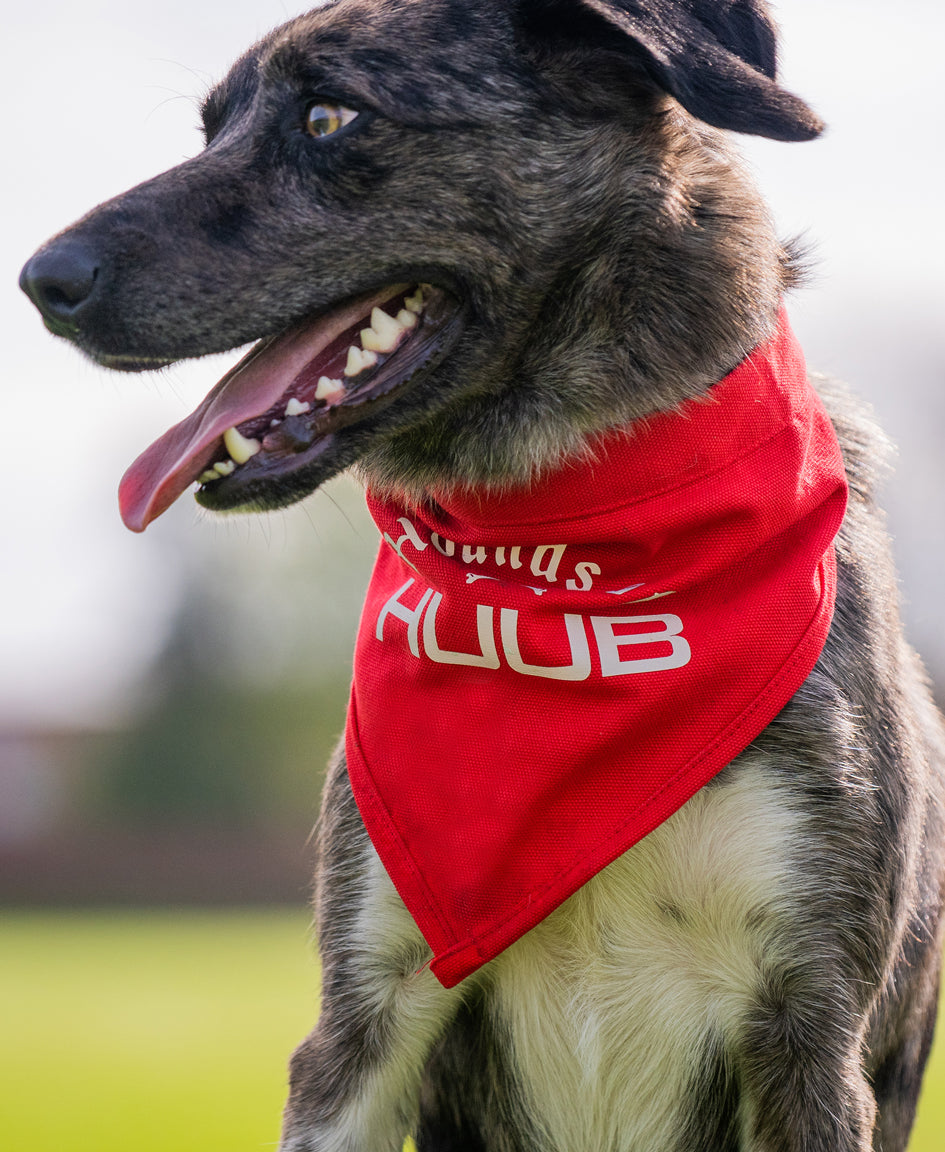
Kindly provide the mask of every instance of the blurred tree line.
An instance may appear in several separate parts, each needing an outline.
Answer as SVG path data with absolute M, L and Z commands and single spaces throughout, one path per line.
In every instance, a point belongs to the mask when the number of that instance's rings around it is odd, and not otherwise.
M 0 826 L 0 901 L 18 903 L 296 901 L 307 891 L 311 866 L 308 836 L 317 815 L 326 762 L 343 731 L 357 621 L 377 546 L 377 533 L 355 484 L 340 480 L 297 508 L 267 517 L 195 518 L 191 509 L 173 510 L 159 528 L 171 534 L 180 566 L 176 603 L 162 649 L 136 691 L 137 705 L 114 730 L 18 734 L 0 748 L 0 800 L 8 798 L 6 822 Z
M 192 514 L 175 526 L 186 571 L 180 602 L 163 650 L 149 676 L 137 720 L 107 744 L 87 800 L 111 819 L 150 823 L 218 823 L 238 825 L 310 823 L 316 808 L 325 764 L 343 728 L 358 615 L 377 544 L 377 533 L 363 506 L 363 495 L 351 482 L 337 482 L 305 506 L 263 520 L 238 518 L 194 524 Z

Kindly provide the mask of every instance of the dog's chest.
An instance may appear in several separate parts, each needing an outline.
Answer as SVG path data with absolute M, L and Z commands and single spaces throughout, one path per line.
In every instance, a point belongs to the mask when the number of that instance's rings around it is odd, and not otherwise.
M 755 760 L 733 768 L 602 873 L 490 966 L 497 994 L 497 1010 L 512 1037 L 513 1057 L 534 1122 L 556 1152 L 580 1148 L 587 1152 L 669 1152 L 680 1147 L 686 1119 L 709 1089 L 704 1082 L 717 1073 L 721 1052 L 735 1050 L 746 1010 L 756 995 L 762 970 L 787 958 L 782 926 L 799 903 L 792 857 L 799 845 L 801 817 L 772 769 Z

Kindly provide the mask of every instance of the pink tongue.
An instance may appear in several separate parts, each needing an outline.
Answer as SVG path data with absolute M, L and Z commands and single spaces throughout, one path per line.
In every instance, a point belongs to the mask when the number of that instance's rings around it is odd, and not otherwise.
M 289 390 L 294 380 L 331 342 L 369 313 L 375 304 L 379 306 L 408 287 L 398 286 L 351 301 L 312 321 L 306 321 L 278 337 L 255 346 L 235 367 L 229 371 L 191 415 L 168 431 L 137 458 L 124 475 L 119 486 L 119 506 L 123 522 L 131 531 L 141 532 L 162 513 L 196 480 L 220 451 L 220 440 L 227 429 L 267 411 Z

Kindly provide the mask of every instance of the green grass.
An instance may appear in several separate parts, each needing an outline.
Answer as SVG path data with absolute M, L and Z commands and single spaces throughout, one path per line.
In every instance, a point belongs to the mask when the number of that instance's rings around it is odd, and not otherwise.
M 255 913 L 76 914 L 72 916 L 3 914 L 0 932 L 0 1147 L 35 1152 L 128 1152 L 238 1152 L 273 1147 L 278 1137 L 289 1053 L 315 1020 L 317 1001 L 317 975 L 304 914 Z
M 250 1152 L 276 1144 L 288 1053 L 310 1027 L 316 1013 L 317 974 L 304 913 L 264 912 L 73 914 L 4 913 L 0 922 L 0 1148 L 50 1152 Z M 911 1152 L 941 1152 L 945 1146 L 945 1036 L 933 1054 Z

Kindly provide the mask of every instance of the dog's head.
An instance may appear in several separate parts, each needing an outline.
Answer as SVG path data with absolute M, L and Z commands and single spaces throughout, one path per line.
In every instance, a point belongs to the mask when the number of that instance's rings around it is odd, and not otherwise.
M 785 280 L 785 262 L 760 207 L 722 151 L 712 126 L 787 140 L 811 139 L 821 126 L 805 104 L 777 86 L 774 31 L 762 0 L 337 0 L 281 27 L 249 51 L 203 104 L 206 149 L 195 158 L 101 206 L 38 251 L 20 280 L 54 333 L 69 339 L 100 364 L 133 372 L 258 341 L 189 419 L 166 434 L 128 471 L 121 490 L 125 522 L 139 531 L 196 480 L 198 501 L 212 509 L 280 507 L 303 497 L 332 475 L 360 460 L 375 482 L 419 492 L 441 484 L 517 482 L 579 447 L 588 435 L 679 400 L 716 380 L 765 335 Z

